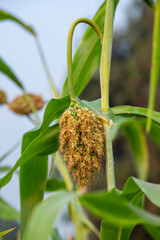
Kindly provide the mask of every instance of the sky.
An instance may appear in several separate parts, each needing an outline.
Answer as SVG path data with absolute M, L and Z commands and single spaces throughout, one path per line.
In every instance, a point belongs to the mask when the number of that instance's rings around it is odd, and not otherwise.
M 86 17 L 92 19 L 103 0 L 44 0 L 31 0 L 0 0 L 0 9 L 6 10 L 34 27 L 39 36 L 42 47 L 52 76 L 57 89 L 60 91 L 66 76 L 66 72 L 67 66 L 66 62 L 67 42 L 67 36 L 70 25 L 76 19 L 80 17 Z M 0 55 L 16 74 L 23 83 L 28 92 L 40 94 L 42 95 L 45 101 L 47 101 L 52 97 L 44 70 L 33 37 L 16 24 L 7 21 L 0 23 Z M 33 128 L 33 126 L 26 117 L 20 117 L 8 110 L 7 106 L 0 106 L 0 138 L 0 157 L 12 146 L 18 141 L 20 140 L 25 132 Z M 18 177 L 14 174 L 11 182 L 1 190 L 1 196 L 18 209 L 20 205 L 19 198 L 19 192 Z M 116 13 L 114 28 L 117 29 L 124 29 L 127 25 L 126 9 L 131 5 L 132 0 L 120 0 Z M 0 89 L 3 89 L 7 93 L 8 101 L 12 101 L 16 96 L 22 93 L 7 77 L 0 73 Z M 75 52 L 77 46 L 86 28 L 87 27 L 80 25 L 75 31 L 73 42 L 73 52 Z M 3 164 L 9 164 L 13 166 L 20 156 L 20 147 L 7 158 Z M 43 114 L 43 110 L 40 114 L 42 119 Z

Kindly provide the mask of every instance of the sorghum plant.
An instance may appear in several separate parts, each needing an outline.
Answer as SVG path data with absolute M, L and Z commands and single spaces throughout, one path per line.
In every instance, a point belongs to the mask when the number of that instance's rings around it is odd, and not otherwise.
M 49 101 L 46 107 L 42 123 L 39 127 L 24 134 L 22 142 L 22 154 L 16 163 L 0 181 L 0 188 L 4 187 L 11 179 L 15 170 L 20 166 L 20 198 L 21 202 L 20 219 L 20 240 L 32 240 L 60 239 L 57 229 L 53 228 L 57 216 L 63 205 L 68 204 L 72 221 L 75 227 L 75 240 L 88 239 L 88 235 L 85 230 L 93 231 L 101 240 L 127 240 L 136 225 L 141 224 L 154 239 L 160 239 L 160 217 L 153 214 L 143 209 L 144 194 L 155 206 L 160 207 L 160 185 L 151 183 L 145 181 L 148 174 L 148 161 L 143 160 L 145 132 L 153 139 L 159 139 L 160 133 L 160 113 L 153 110 L 155 93 L 159 75 L 160 61 L 160 0 L 155 1 L 145 1 L 154 12 L 153 56 L 152 61 L 149 109 L 130 106 L 118 106 L 110 109 L 109 102 L 109 88 L 113 31 L 113 22 L 115 10 L 119 1 L 107 0 L 102 4 L 93 21 L 82 17 L 72 24 L 68 35 L 67 54 L 68 76 L 65 82 L 60 97 L 57 93 L 51 78 L 37 35 L 33 29 L 8 13 L 0 10 L 0 20 L 10 19 L 20 24 L 34 36 L 47 76 L 55 97 Z M 132 147 L 141 153 L 142 158 L 135 162 L 138 178 L 130 177 L 121 191 L 116 188 L 111 134 L 115 128 L 125 128 L 128 134 L 134 143 Z M 28 97 L 19 99 L 25 101 L 23 113 L 29 115 L 33 111 L 38 123 L 38 119 L 36 109 L 42 108 L 42 100 L 26 93 L 22 84 L 11 71 L 5 62 L 1 58 L 0 63 L 0 70 L 11 78 L 23 91 Z M 100 65 L 101 99 L 89 102 L 77 98 L 85 87 Z M 90 192 L 86 186 L 91 185 L 93 177 L 100 171 L 102 162 L 105 157 L 106 169 L 107 189 L 100 192 Z M 82 22 L 89 24 L 94 29 L 88 28 L 78 48 L 72 63 L 72 38 L 75 27 Z M 48 178 L 48 157 L 52 154 L 52 164 L 56 166 L 63 180 L 56 179 L 54 175 Z M 85 213 L 82 205 L 102 220 L 100 231 L 94 226 Z M 19 213 L 2 200 L 3 206 L 8 208 L 8 212 L 3 210 L 2 218 L 19 218 Z M 55 193 L 47 199 L 43 200 L 44 192 L 49 190 Z M 1 104 L 7 101 L 2 91 Z M 14 110 L 15 103 L 8 106 Z M 16 112 L 20 113 L 16 106 Z

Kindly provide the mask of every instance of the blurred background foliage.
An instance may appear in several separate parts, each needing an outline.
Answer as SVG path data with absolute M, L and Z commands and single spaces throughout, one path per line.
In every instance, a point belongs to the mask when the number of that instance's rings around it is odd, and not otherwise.
M 148 103 L 149 84 L 151 59 L 152 40 L 153 22 L 153 13 L 146 5 L 139 1 L 135 1 L 132 8 L 128 9 L 127 18 L 128 16 L 128 25 L 125 30 L 119 31 L 115 31 L 114 36 L 112 58 L 110 89 L 110 106 L 112 107 L 120 105 L 130 105 L 142 107 L 147 107 Z M 116 180 L 116 184 L 119 189 L 123 188 L 124 184 L 129 176 L 136 176 L 132 155 L 127 141 L 120 130 L 118 137 L 113 142 L 113 147 L 115 162 Z M 160 150 L 147 138 L 150 153 L 149 160 L 150 164 L 148 181 L 156 183 L 160 183 Z M 92 79 L 80 96 L 81 99 L 85 99 L 89 101 L 100 98 L 99 74 L 98 70 Z M 104 189 L 106 184 L 105 177 L 105 162 L 104 164 L 100 176 L 95 180 L 91 190 Z M 143 229 L 144 228 L 138 226 L 133 231 L 130 239 L 134 240 L 143 239 L 147 240 L 152 239 Z M 159 214 L 160 212 L 157 207 L 152 204 L 147 200 L 145 200 L 145 208 L 150 211 Z M 156 101 L 155 110 L 160 112 L 160 95 L 157 94 Z M 92 216 L 95 223 L 100 225 L 100 221 Z M 157 89 L 158 94 L 160 90 L 160 84 Z M 91 236 L 92 240 L 96 236 Z

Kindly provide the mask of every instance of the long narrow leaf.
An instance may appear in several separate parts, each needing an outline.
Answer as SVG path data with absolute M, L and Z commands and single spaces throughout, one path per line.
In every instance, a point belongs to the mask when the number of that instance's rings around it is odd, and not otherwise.
M 154 29 L 153 33 L 152 52 L 152 59 L 151 68 L 150 81 L 150 85 L 149 102 L 148 107 L 149 109 L 148 114 L 147 127 L 146 129 L 148 133 L 150 131 L 151 123 L 152 110 L 154 110 L 154 105 L 156 93 L 157 86 L 159 78 L 160 68 L 160 1 L 158 0 L 156 2 L 156 3 L 154 15 Z
M 71 192 L 65 191 L 60 191 L 55 194 L 37 206 L 33 212 L 27 226 L 23 240 L 29 240 L 33 239 L 44 240 L 48 239 L 49 235 L 50 235 L 57 216 L 62 207 L 66 204 L 73 200 L 75 196 L 76 195 Z
M 34 156 L 33 158 L 29 159 L 29 161 L 24 164 L 20 167 L 20 189 L 21 211 L 21 223 L 20 227 L 21 231 L 21 236 L 23 239 L 23 235 L 25 228 L 26 224 L 29 218 L 32 211 L 37 204 L 43 200 L 44 193 L 46 186 L 48 167 L 48 156 Z M 30 131 L 24 135 L 22 143 L 22 154 L 26 149 L 29 144 L 36 138 L 39 132 L 37 130 L 35 135 L 35 131 Z
M 33 29 L 34 28 L 26 24 L 21 20 L 13 15 L 5 11 L 1 10 L 0 11 L 0 21 L 8 20 L 15 21 L 13 22 L 17 23 L 30 33 L 34 35 L 36 35 L 35 30 Z
M 134 117 L 140 117 L 147 118 L 148 114 L 148 109 L 143 108 L 139 107 L 127 106 L 119 106 L 112 108 L 113 111 L 116 116 L 132 117 L 136 116 Z M 152 116 L 152 122 L 158 125 L 160 125 L 160 113 L 155 111 L 153 111 Z
M 1 237 L 14 230 L 16 228 L 13 228 L 6 230 L 2 232 L 0 232 L 0 237 Z
M 109 224 L 116 227 L 122 227 L 127 228 L 132 227 L 137 224 L 141 224 L 145 226 L 147 228 L 146 226 L 148 226 L 152 229 L 152 233 L 156 232 L 160 238 L 160 231 L 158 234 L 156 230 L 156 229 L 160 227 L 160 217 L 158 217 L 150 213 L 135 206 L 131 203 L 122 198 L 122 196 L 117 195 L 115 191 L 113 190 L 112 192 L 90 193 L 84 195 L 79 197 L 80 202 L 89 210 L 93 213 L 102 218 Z
M 160 207 L 160 184 L 155 184 L 143 181 L 133 177 L 130 177 L 126 183 L 124 188 L 123 191 L 123 195 L 125 195 L 133 193 L 140 192 L 140 191 L 147 196 L 148 199 L 153 203 L 159 207 Z
M 137 123 L 132 121 L 127 124 L 120 125 L 123 131 L 123 132 L 127 138 L 133 155 L 135 168 L 138 176 L 141 180 L 146 180 L 148 176 L 149 165 L 148 148 L 146 139 L 143 128 Z
M 73 73 L 74 89 L 76 96 L 79 96 L 98 68 L 100 64 L 101 48 L 101 44 L 99 39 L 94 31 L 90 26 L 85 33 L 83 38 L 78 47 L 73 60 Z M 97 12 L 93 20 L 100 28 L 103 32 L 104 21 L 105 11 L 105 1 Z M 62 90 L 61 96 L 69 95 L 68 94 L 68 79 L 66 79 Z M 120 0 L 114 0 L 114 4 L 115 8 L 115 10 L 119 1 Z
M 48 128 L 35 138 L 28 146 L 22 155 L 18 160 L 14 166 L 4 177 L 0 179 L 0 188 L 1 188 L 7 184 L 11 179 L 14 171 L 20 166 L 21 166 L 29 160 L 34 157 L 38 155 L 47 155 L 56 152 L 58 148 L 58 141 L 59 129 L 58 125 L 54 125 L 54 126 Z
M 19 217 L 19 212 L 14 208 L 7 203 L 1 198 L 0 199 L 0 218 L 3 219 L 10 220 L 14 219 L 18 220 L 20 216 Z
M 4 155 L 0 157 L 0 162 L 1 162 L 7 157 L 18 147 L 20 143 L 18 142 L 8 150 Z
M 2 72 L 4 74 L 11 80 L 19 87 L 23 90 L 24 90 L 24 86 L 23 85 L 12 70 L 8 65 L 8 64 L 5 63 L 4 60 L 3 61 L 1 57 L 0 60 L 0 72 Z
M 48 180 L 47 179 L 46 191 L 50 192 L 51 191 L 56 191 L 62 189 L 66 189 L 66 186 L 64 181 L 63 180 L 55 179 L 57 178 L 53 178 Z

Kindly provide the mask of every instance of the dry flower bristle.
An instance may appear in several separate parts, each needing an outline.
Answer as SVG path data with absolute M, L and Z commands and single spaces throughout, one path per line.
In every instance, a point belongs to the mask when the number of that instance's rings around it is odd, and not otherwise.
M 104 144 L 103 125 L 101 119 L 97 118 L 97 116 L 87 108 L 82 108 L 80 107 L 74 108 L 71 107 L 65 111 L 62 115 L 60 121 L 60 147 L 59 149 L 63 157 L 65 162 L 67 163 L 69 172 L 72 174 L 73 181 L 78 181 L 78 183 L 81 187 L 89 185 L 90 180 L 94 177 L 95 173 L 100 171 L 101 167 L 101 161 L 104 154 Z
M 18 114 L 24 115 L 28 115 L 28 114 L 32 113 L 32 110 L 26 95 L 24 93 L 24 95 L 17 97 L 10 103 L 8 105 L 9 109 L 10 109 L 14 112 Z M 40 110 L 43 107 L 44 103 L 44 102 L 41 96 L 40 95 L 28 94 L 32 103 L 36 109 L 36 110 Z
M 7 102 L 7 98 L 5 92 L 2 90 L 0 90 L 0 105 L 6 103 Z

